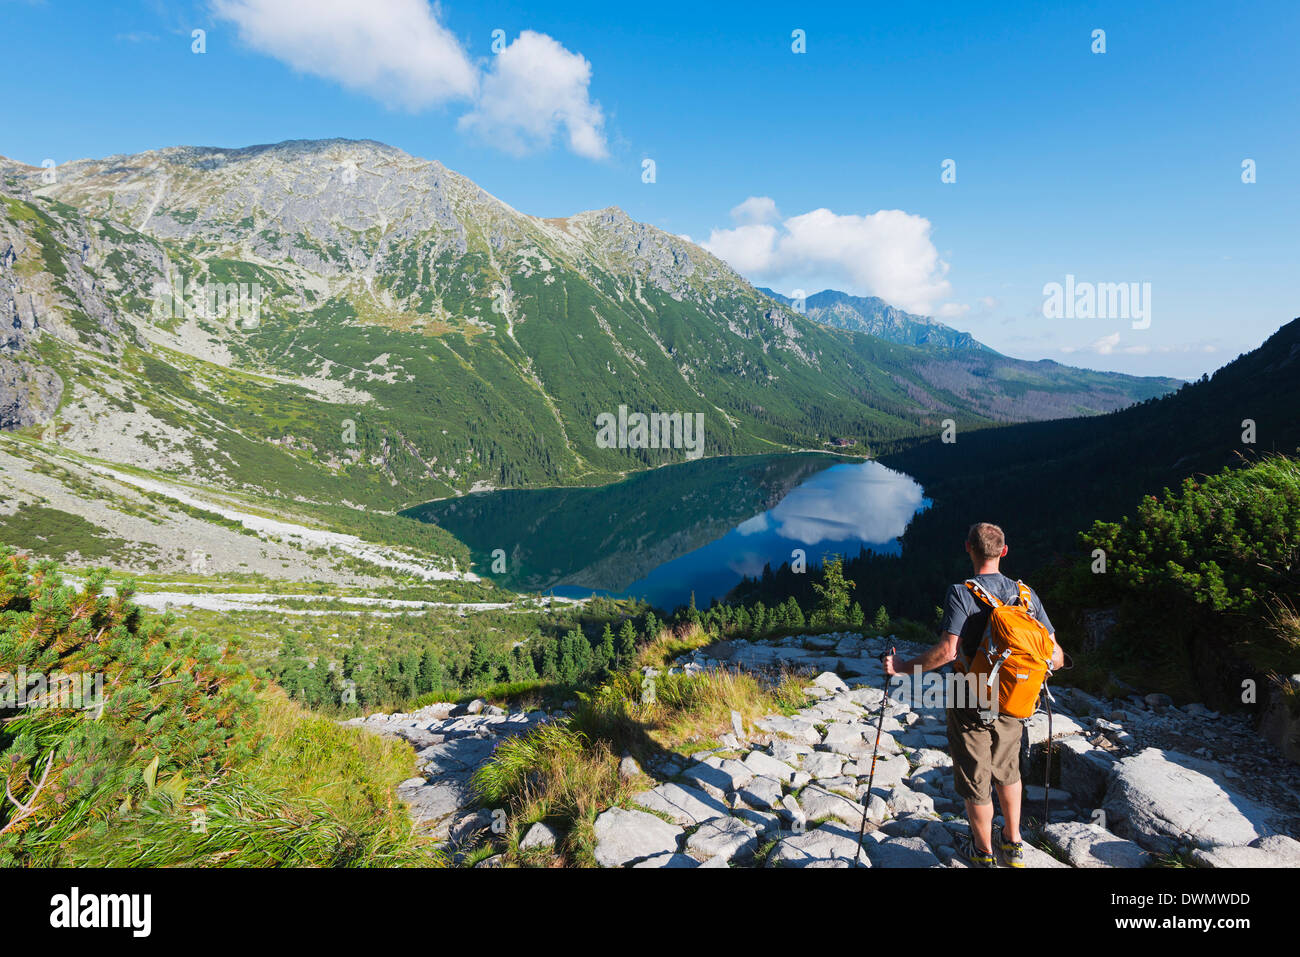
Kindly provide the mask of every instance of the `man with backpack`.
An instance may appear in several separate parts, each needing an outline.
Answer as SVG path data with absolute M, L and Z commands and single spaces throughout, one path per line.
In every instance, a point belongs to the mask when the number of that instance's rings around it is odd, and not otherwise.
M 947 728 L 956 790 L 965 803 L 970 833 L 961 854 L 973 867 L 996 867 L 992 846 L 992 789 L 996 789 L 1004 820 L 999 840 L 1004 861 L 1010 867 L 1024 867 L 1023 845 L 1019 829 L 1022 791 L 1018 764 L 1024 720 L 1032 715 L 1045 677 L 1064 663 L 1063 650 L 1056 644 L 1054 630 L 1036 593 L 1028 587 L 1001 574 L 999 564 L 1008 551 L 1002 529 L 990 523 L 977 523 L 969 529 L 965 547 L 974 568 L 974 577 L 948 588 L 939 642 L 915 659 L 899 662 L 894 655 L 883 659 L 886 676 L 927 671 L 950 664 L 970 677 L 966 687 L 979 687 L 989 707 L 982 709 L 973 701 L 948 702 Z

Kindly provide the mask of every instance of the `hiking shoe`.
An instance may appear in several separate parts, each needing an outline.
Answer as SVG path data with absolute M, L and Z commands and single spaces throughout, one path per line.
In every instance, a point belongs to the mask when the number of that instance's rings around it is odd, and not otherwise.
M 1001 850 L 1004 864 L 1010 868 L 1024 868 L 1024 856 L 1023 841 L 1012 842 L 1007 839 L 1004 829 L 1000 829 L 1001 839 Z
M 996 868 L 997 864 L 992 852 L 978 849 L 975 845 L 972 837 L 966 837 L 958 851 L 959 856 L 973 868 Z

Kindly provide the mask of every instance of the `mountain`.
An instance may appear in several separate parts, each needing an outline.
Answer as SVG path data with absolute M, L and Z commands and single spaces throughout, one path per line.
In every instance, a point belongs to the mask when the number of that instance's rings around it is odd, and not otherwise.
M 99 486 L 98 464 L 244 499 L 242 504 L 348 529 L 348 511 L 387 512 L 477 488 L 592 484 L 684 458 L 682 449 L 605 447 L 596 418 L 620 410 L 703 415 L 705 456 L 845 445 L 860 450 L 938 432 L 946 418 L 963 427 L 1102 412 L 1167 391 L 1171 380 L 1066 372 L 1054 363 L 989 367 L 966 359 L 984 352 L 918 347 L 826 327 L 763 295 L 706 250 L 608 208 L 550 220 L 522 214 L 442 165 L 372 141 L 326 140 L 232 149 L 177 147 L 39 169 L 0 159 L 0 425 L 12 433 L 0 447 L 0 475 L 30 473 L 31 458 L 57 457 L 73 472 L 47 487 Z M 20 504 L 38 504 L 30 488 L 4 491 Z M 103 508 L 73 517 L 102 527 Z M 117 487 L 99 490 L 102 502 L 121 494 Z
M 1177 389 L 1183 381 L 1170 378 L 1127 379 L 1110 373 L 1065 366 L 1050 360 L 1027 361 L 1004 356 L 963 332 L 948 327 L 932 318 L 906 313 L 875 297 L 857 297 L 833 290 L 825 290 L 806 298 L 803 311 L 809 318 L 832 327 L 861 332 L 893 342 L 920 348 L 930 357 L 918 370 L 927 383 L 960 396 L 965 408 L 998 421 L 1045 420 L 1091 414 L 1069 403 L 1086 394 L 1097 411 L 1109 411 Z M 1017 389 L 1041 382 L 1053 382 L 1064 391 L 1050 397 L 1038 392 L 1017 395 Z M 760 291 L 789 306 L 793 300 L 760 286 Z
M 907 345 L 992 351 L 969 334 L 957 331 L 932 318 L 905 312 L 876 297 L 859 297 L 835 290 L 824 290 L 805 298 L 803 312 L 807 317 L 829 326 L 864 333 Z M 765 287 L 758 287 L 759 291 L 788 306 L 792 305 L 794 300 Z

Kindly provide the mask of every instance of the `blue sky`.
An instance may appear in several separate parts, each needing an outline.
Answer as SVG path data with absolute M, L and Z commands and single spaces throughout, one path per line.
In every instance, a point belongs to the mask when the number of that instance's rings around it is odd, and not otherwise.
M 756 282 L 788 292 L 832 286 L 934 314 L 1009 354 L 1138 373 L 1197 377 L 1255 346 L 1300 310 L 1300 5 L 1291 2 L 1130 4 L 912 3 L 826 5 L 517 3 L 404 0 L 320 1 L 295 10 L 305 0 L 232 0 L 107 2 L 0 0 L 0 50 L 9 84 L 0 106 L 0 154 L 34 164 L 183 144 L 230 146 L 332 136 L 376 139 L 447 164 L 523 212 L 550 217 L 617 204 L 634 217 L 706 244 Z M 1150 283 L 1149 327 L 1133 318 L 1047 318 L 1044 287 L 1067 277 L 1098 283 Z M 191 52 L 193 29 L 206 30 L 206 53 Z M 955 160 L 956 183 L 941 183 L 942 163 Z M 1245 159 L 1256 163 L 1256 183 L 1241 182 Z M 806 35 L 806 53 L 791 50 L 796 28 Z M 1096 29 L 1105 30 L 1105 53 L 1092 52 Z M 646 158 L 655 162 L 655 183 L 642 182 Z M 505 52 L 492 50 L 494 29 L 504 31 Z

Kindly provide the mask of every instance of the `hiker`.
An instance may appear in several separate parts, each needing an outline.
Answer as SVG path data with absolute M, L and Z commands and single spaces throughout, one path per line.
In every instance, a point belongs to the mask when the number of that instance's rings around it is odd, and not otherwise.
M 1039 598 L 1032 590 L 1000 573 L 999 564 L 1008 551 L 1002 529 L 990 523 L 972 524 L 964 545 L 974 568 L 974 578 L 948 588 L 939 642 L 914 659 L 902 661 L 891 655 L 883 660 L 886 676 L 932 670 L 951 663 L 959 670 L 998 680 L 998 695 L 992 696 L 992 713 L 982 712 L 974 701 L 948 702 L 947 727 L 956 791 L 964 800 L 971 834 L 961 852 L 973 867 L 996 867 L 992 846 L 993 803 L 990 784 L 995 789 L 1004 820 L 999 840 L 1004 861 L 1010 867 L 1024 867 L 1023 843 L 1020 832 L 1021 788 L 1019 758 L 1024 719 L 1032 715 L 1044 677 L 1064 663 L 1064 651 L 1056 644 L 1054 630 Z M 1010 641 L 1016 658 L 985 653 L 986 635 L 1007 635 L 1006 624 L 1023 638 Z M 994 610 L 1001 605 L 1007 610 L 999 613 L 998 629 L 991 628 Z M 1022 608 L 1027 600 L 1032 619 L 1025 615 Z M 1001 670 L 1003 663 L 1015 665 Z

